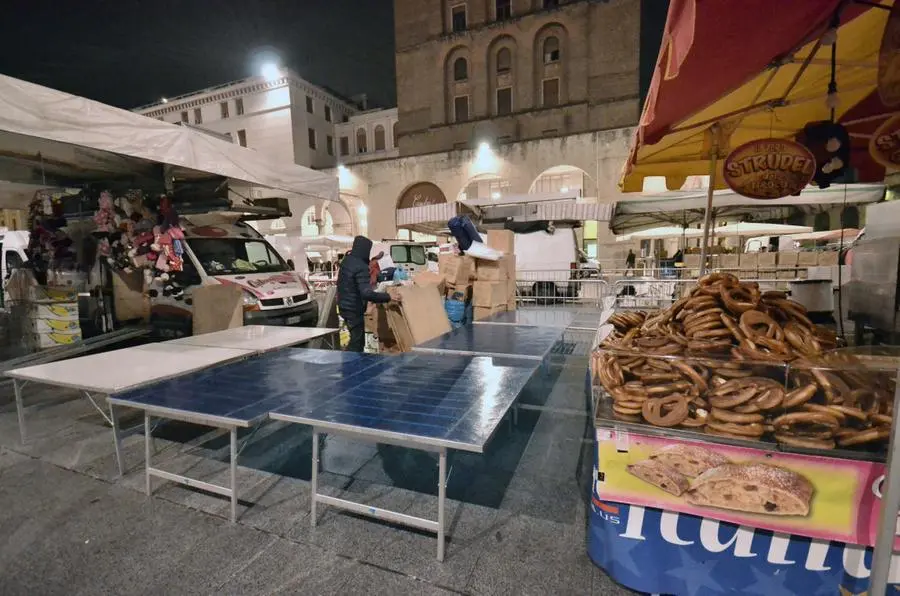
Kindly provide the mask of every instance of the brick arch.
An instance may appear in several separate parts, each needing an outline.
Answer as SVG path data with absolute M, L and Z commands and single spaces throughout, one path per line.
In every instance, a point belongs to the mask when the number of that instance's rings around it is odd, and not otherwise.
M 458 45 L 448 51 L 444 58 L 444 78 L 443 82 L 444 86 L 445 118 L 447 123 L 454 122 L 454 113 L 453 104 L 455 96 L 464 95 L 469 95 L 469 112 L 470 118 L 472 111 L 472 85 L 473 73 L 471 56 L 469 48 L 464 45 Z M 467 63 L 468 77 L 465 81 L 454 81 L 454 63 L 461 58 L 465 59 Z
M 568 86 L 569 82 L 568 69 L 570 62 L 570 47 L 568 31 L 563 24 L 556 22 L 545 24 L 534 35 L 532 61 L 534 77 L 534 106 L 539 107 L 543 105 L 542 87 L 544 79 L 559 78 L 559 104 L 565 104 L 568 100 Z M 555 37 L 559 44 L 559 62 L 546 63 L 544 54 L 545 44 L 550 37 Z
M 492 115 L 496 114 L 496 93 L 498 88 L 509 86 L 512 88 L 513 102 L 513 110 L 517 109 L 521 101 L 517 92 L 518 82 L 522 80 L 523 70 L 520 66 L 518 43 L 514 37 L 504 34 L 493 39 L 488 45 L 485 63 L 487 71 L 486 84 L 487 99 L 486 103 Z M 508 73 L 499 73 L 497 69 L 498 63 L 497 58 L 501 50 L 509 51 L 511 68 Z

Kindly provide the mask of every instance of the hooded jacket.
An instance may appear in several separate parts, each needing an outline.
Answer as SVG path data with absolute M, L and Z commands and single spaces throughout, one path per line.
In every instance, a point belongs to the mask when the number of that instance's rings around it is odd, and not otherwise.
M 380 303 L 386 303 L 391 300 L 390 295 L 386 293 L 374 291 L 370 282 L 369 260 L 373 244 L 372 241 L 362 236 L 355 236 L 351 250 L 344 258 L 341 264 L 337 282 L 338 304 L 341 316 L 346 320 L 361 321 L 366 311 L 367 302 Z

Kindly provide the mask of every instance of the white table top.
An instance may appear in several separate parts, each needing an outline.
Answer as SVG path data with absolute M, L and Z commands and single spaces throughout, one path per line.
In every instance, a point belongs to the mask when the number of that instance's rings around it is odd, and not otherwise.
M 337 329 L 250 325 L 194 336 L 190 336 L 165 342 L 164 345 L 187 345 L 248 350 L 260 353 L 299 344 L 337 332 Z
M 107 395 L 204 369 L 213 366 L 253 355 L 254 351 L 250 350 L 155 343 L 11 370 L 5 373 L 8 377 L 50 385 L 73 388 Z

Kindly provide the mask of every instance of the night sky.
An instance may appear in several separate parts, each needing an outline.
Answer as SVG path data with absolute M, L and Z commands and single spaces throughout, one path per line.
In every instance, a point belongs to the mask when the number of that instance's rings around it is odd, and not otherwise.
M 395 106 L 392 0 L 57 0 L 4 0 L 0 32 L 0 73 L 69 92 L 123 108 L 131 108 L 259 73 L 260 55 L 276 53 L 286 65 L 311 82 L 333 89 L 346 96 L 367 92 L 371 106 Z

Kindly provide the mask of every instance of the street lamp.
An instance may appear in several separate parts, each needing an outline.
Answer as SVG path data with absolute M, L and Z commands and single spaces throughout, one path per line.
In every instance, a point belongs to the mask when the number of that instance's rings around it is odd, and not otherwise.
M 277 64 L 270 62 L 266 62 L 261 68 L 261 73 L 264 78 L 268 81 L 276 80 L 282 77 L 281 71 Z

